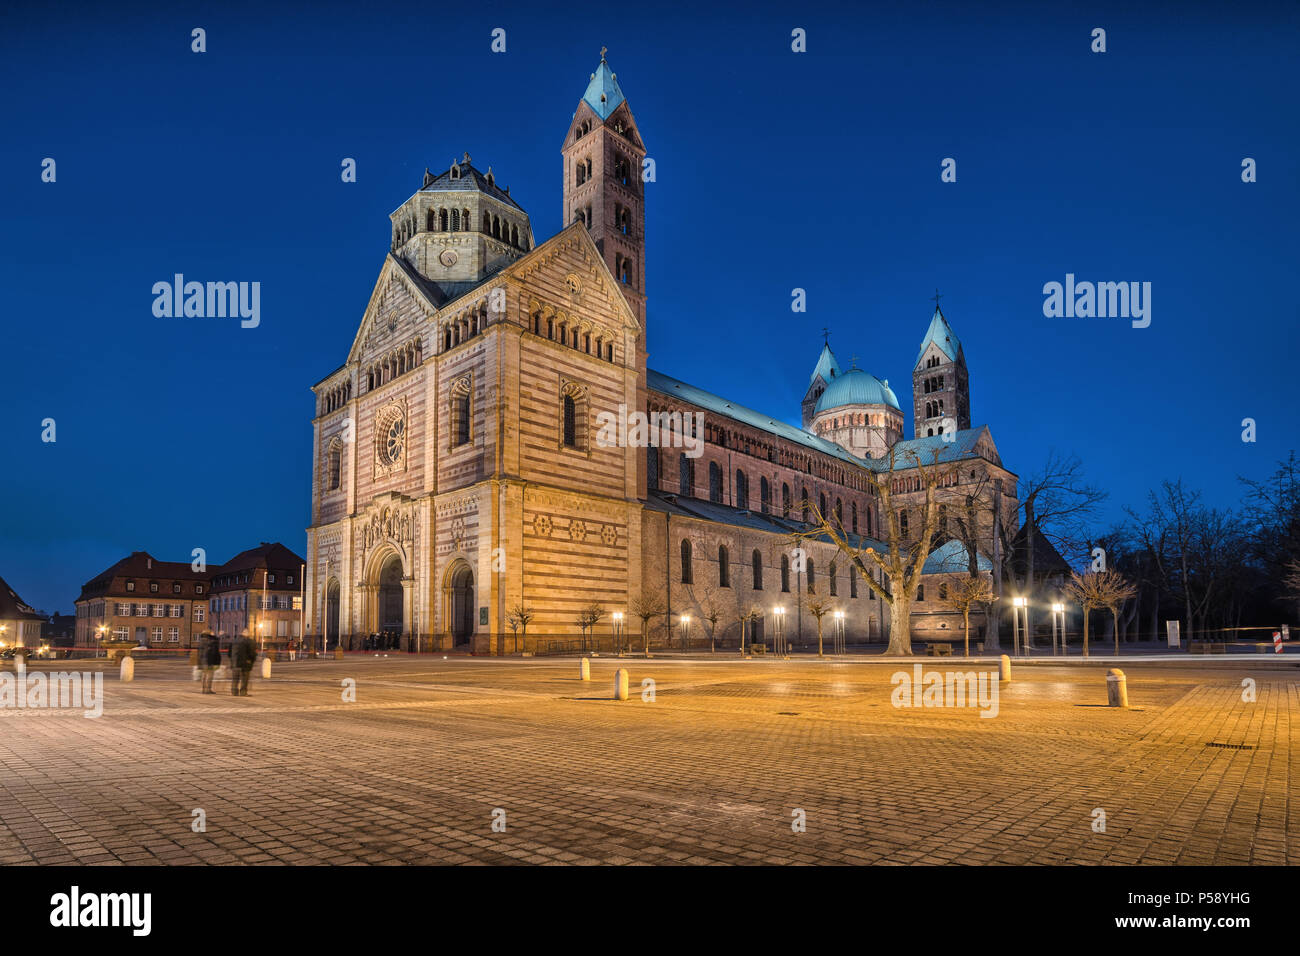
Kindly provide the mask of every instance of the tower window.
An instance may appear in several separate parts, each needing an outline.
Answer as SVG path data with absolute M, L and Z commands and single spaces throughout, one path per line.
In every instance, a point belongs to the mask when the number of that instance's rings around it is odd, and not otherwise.
M 564 385 L 561 395 L 561 424 L 562 442 L 564 446 L 583 451 L 587 451 L 587 399 L 585 389 L 579 384 L 571 382 Z
M 566 394 L 563 398 L 563 440 L 565 445 L 569 447 L 576 447 L 576 404 L 572 396 Z
M 450 407 L 451 423 L 452 448 L 470 443 L 471 431 L 470 427 L 471 411 L 471 391 L 470 382 L 468 376 L 453 384 Z

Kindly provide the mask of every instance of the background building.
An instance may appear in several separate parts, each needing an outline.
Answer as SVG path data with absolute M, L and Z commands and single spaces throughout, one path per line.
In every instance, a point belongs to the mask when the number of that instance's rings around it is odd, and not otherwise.
M 41 628 L 45 619 L 21 599 L 18 595 L 4 580 L 0 578 L 0 641 L 7 646 L 12 645 L 28 647 L 38 647 L 41 641 Z
M 283 647 L 301 637 L 302 586 L 302 558 L 280 543 L 261 542 L 257 547 L 241 552 L 212 572 L 208 630 L 227 640 L 235 636 L 246 635 L 268 646 Z
M 204 631 L 208 605 L 209 571 L 195 571 L 190 563 L 158 561 L 145 551 L 136 551 L 124 558 L 85 584 L 76 602 L 76 643 L 78 647 L 95 647 L 102 633 L 105 640 L 134 641 L 139 645 L 167 649 L 186 648 L 193 645 L 194 636 Z

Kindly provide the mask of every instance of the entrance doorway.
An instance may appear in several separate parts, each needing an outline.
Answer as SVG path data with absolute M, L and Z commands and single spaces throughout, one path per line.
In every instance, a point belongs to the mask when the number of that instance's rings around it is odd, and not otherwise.
M 467 564 L 462 564 L 453 574 L 451 581 L 450 621 L 454 647 L 470 644 L 475 628 L 475 601 L 473 572 Z
M 401 559 L 397 555 L 393 555 L 385 561 L 380 572 L 377 596 L 378 612 L 378 631 L 395 633 L 399 635 L 404 634 L 404 606 L 402 580 L 403 572 Z
M 340 641 L 339 628 L 340 602 L 340 585 L 336 579 L 332 579 L 329 583 L 327 590 L 325 621 L 325 629 L 324 634 L 327 640 L 326 651 L 330 646 L 338 646 Z M 327 642 L 333 641 L 332 645 Z

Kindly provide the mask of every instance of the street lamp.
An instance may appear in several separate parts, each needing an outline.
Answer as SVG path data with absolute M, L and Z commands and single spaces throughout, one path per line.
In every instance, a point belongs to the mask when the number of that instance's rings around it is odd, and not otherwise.
M 683 650 L 688 652 L 689 646 L 689 636 L 690 614 L 682 614 L 679 618 L 682 627 L 683 643 Z
M 1023 654 L 1026 635 L 1022 635 L 1020 624 L 1021 619 L 1020 614 L 1027 606 L 1027 601 L 1025 597 L 1013 597 L 1013 647 L 1017 655 Z M 1027 631 L 1027 610 L 1025 610 L 1025 628 Z
M 786 612 L 784 606 L 777 606 L 773 608 L 775 628 L 773 651 L 777 654 L 784 656 L 785 652 L 784 619 Z
M 1066 655 L 1064 617 L 1064 604 L 1058 602 L 1051 605 L 1052 615 L 1053 637 L 1053 652 L 1055 657 L 1057 652 L 1058 616 L 1060 614 L 1060 644 L 1062 656 Z
M 623 628 L 624 614 L 620 611 L 616 611 L 612 614 L 615 636 L 615 642 L 618 656 L 623 656 Z
M 845 652 L 845 616 L 843 610 L 836 610 L 834 613 L 834 653 L 842 656 Z

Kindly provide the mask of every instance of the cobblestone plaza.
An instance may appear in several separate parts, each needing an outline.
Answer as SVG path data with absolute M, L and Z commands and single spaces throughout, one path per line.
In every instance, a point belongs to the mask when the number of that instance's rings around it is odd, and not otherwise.
M 1300 827 L 1292 723 L 1300 709 L 1296 669 L 1287 659 L 1126 662 L 1130 709 L 1106 708 L 1105 662 L 1016 664 L 992 720 L 972 708 L 894 708 L 891 677 L 913 661 L 595 658 L 589 683 L 579 680 L 577 659 L 490 659 L 393 656 L 275 663 L 271 680 L 254 680 L 251 697 L 203 696 L 184 661 L 141 661 L 130 684 L 103 661 L 68 661 L 61 667 L 105 671 L 103 715 L 89 720 L 76 711 L 0 709 L 0 863 L 81 864 L 870 864 L 1292 864 L 1300 861 Z M 993 659 L 972 663 L 923 660 L 925 670 L 997 670 Z M 611 701 L 614 670 L 630 669 L 630 700 Z M 1254 701 L 1242 699 L 1245 678 L 1254 681 Z M 343 700 L 348 680 L 355 680 L 355 702 Z M 207 829 L 194 832 L 199 810 Z

